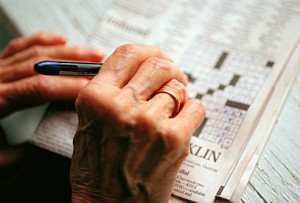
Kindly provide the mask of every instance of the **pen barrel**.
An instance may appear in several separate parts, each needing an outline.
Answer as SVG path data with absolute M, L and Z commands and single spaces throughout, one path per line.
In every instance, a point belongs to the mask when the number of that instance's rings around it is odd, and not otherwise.
M 77 63 L 71 62 L 60 62 L 60 70 L 59 75 L 96 75 L 99 71 L 99 70 L 102 65 L 101 63 L 89 63 L 79 62 L 81 63 L 75 62 Z

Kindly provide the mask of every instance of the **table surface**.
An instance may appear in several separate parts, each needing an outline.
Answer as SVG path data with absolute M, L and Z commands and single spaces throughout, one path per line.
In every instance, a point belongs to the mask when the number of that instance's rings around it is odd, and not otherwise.
M 298 76 L 295 81 L 288 96 L 263 152 L 242 198 L 241 202 L 300 202 L 300 125 L 298 116 L 300 115 L 300 76 Z M 71 44 L 84 44 L 88 33 L 90 33 L 101 14 L 105 9 L 105 3 L 96 0 L 84 1 L 77 0 L 73 1 L 69 0 L 61 1 L 55 0 L 55 4 L 53 1 L 39 0 L 22 1 L 14 0 L 0 0 L 0 6 L 1 10 L 0 15 L 0 22 L 16 35 L 27 35 L 39 31 L 50 31 L 65 35 L 69 38 Z M 81 8 L 79 13 L 77 8 Z

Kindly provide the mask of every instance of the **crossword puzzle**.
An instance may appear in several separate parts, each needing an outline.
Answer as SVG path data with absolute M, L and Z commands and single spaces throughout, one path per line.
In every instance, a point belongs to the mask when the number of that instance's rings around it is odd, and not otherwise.
M 190 82 L 188 88 L 190 98 L 200 98 L 206 108 L 206 117 L 201 125 L 196 131 L 193 136 L 197 137 L 202 140 L 218 144 L 223 148 L 228 149 L 231 145 L 249 108 L 255 99 L 258 93 L 271 71 L 274 65 L 274 61 L 261 56 L 252 55 L 248 53 L 238 52 L 231 49 L 224 49 L 224 47 L 197 39 L 188 49 L 183 56 L 180 65 L 188 76 Z

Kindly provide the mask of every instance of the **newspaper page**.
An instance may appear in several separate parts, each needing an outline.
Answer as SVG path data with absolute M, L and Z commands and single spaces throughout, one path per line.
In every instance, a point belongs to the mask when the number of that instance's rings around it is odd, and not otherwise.
M 98 23 L 93 33 L 88 40 L 89 45 L 103 49 L 108 55 L 118 46 L 127 43 L 138 43 L 155 45 L 159 46 L 174 59 L 189 77 L 189 96 L 201 99 L 207 111 L 207 115 L 202 124 L 193 135 L 190 145 L 190 154 L 184 162 L 178 174 L 173 190 L 173 195 L 196 202 L 213 202 L 216 195 L 223 197 L 232 196 L 224 193 L 225 186 L 239 161 L 244 162 L 240 158 L 249 141 L 257 123 L 267 105 L 275 84 L 284 69 L 289 58 L 300 35 L 298 27 L 300 21 L 299 2 L 273 1 L 231 1 L 179 0 L 168 2 L 153 0 L 146 1 L 120 0 L 114 2 Z M 69 116 L 74 118 L 72 123 L 64 122 L 64 114 L 50 109 L 39 126 L 33 138 L 33 142 L 53 151 L 70 157 L 72 152 L 72 137 L 76 129 L 77 119 L 75 112 L 70 112 Z M 58 133 L 48 131 L 46 125 L 52 129 L 51 125 L 58 129 Z M 179 202 L 174 197 L 169 202 Z M 238 184 L 239 178 L 233 182 Z
M 300 38 L 297 46 L 280 77 L 274 86 L 274 90 L 271 95 L 262 115 L 251 137 L 238 162 L 230 176 L 228 180 L 224 183 L 222 193 L 218 196 L 233 202 L 239 202 L 246 189 L 250 178 L 256 166 L 256 164 L 265 145 L 272 130 L 274 124 L 277 120 L 280 110 L 283 105 L 284 101 L 287 96 L 292 85 L 300 70 Z

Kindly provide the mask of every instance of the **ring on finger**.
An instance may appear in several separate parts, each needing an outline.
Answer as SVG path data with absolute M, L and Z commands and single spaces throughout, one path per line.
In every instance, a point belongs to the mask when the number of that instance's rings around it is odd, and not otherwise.
M 156 93 L 155 91 L 155 95 L 160 93 L 164 93 L 170 95 L 173 99 L 175 103 L 175 108 L 173 114 L 174 117 L 180 110 L 181 104 L 179 97 L 173 92 L 169 90 L 163 89 L 158 90 Z

